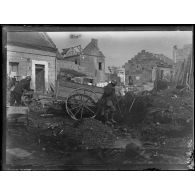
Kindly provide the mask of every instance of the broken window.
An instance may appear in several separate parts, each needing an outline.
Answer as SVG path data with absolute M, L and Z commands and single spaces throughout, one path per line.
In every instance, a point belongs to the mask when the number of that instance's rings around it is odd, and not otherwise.
M 102 64 L 103 63 L 99 62 L 99 70 L 102 70 Z

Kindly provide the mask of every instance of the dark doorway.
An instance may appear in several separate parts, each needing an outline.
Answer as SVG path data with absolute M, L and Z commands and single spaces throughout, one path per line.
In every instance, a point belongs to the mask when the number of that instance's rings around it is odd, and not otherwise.
M 45 69 L 44 65 L 40 65 L 36 64 L 35 67 L 35 80 L 36 90 L 37 92 L 41 92 L 44 93 L 45 89 Z
M 103 63 L 99 62 L 99 70 L 102 70 L 102 64 Z

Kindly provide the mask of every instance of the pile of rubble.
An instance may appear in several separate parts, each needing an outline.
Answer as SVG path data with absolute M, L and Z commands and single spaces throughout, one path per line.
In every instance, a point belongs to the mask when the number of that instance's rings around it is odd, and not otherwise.
M 130 126 L 135 125 L 142 123 L 169 123 L 177 121 L 180 122 L 185 121 L 192 122 L 193 104 L 193 91 L 185 93 L 184 92 L 175 88 L 171 88 L 169 89 L 163 90 L 155 94 L 150 92 L 139 94 L 128 93 L 118 101 L 118 105 L 116 115 L 116 119 L 121 119 L 120 123 L 121 122 Z
M 125 96 L 118 100 L 118 102 L 117 107 L 116 105 L 117 110 L 115 118 L 117 121 L 123 123 L 121 124 L 126 124 L 130 126 L 134 125 L 139 124 L 145 119 L 147 112 L 147 108 L 151 106 L 152 105 L 152 101 L 151 94 L 146 93 L 140 94 L 136 94 L 129 92 L 125 95 Z
M 112 147 L 114 142 L 116 139 L 115 135 L 113 134 L 113 130 L 109 127 L 108 126 L 103 124 L 99 121 L 94 119 L 85 119 L 79 126 L 79 130 L 81 131 L 82 137 L 82 145 L 87 148 L 89 149 L 94 148 L 108 148 Z
M 109 148 L 113 146 L 115 139 L 116 141 L 116 137 L 113 133 L 113 130 L 109 127 L 103 124 L 99 121 L 95 119 L 84 119 L 80 121 L 75 122 L 66 120 L 62 121 L 58 120 L 55 123 L 53 117 L 53 122 L 51 123 L 45 121 L 43 125 L 42 123 L 42 128 L 45 128 L 44 129 L 41 133 L 42 138 L 45 137 L 50 137 L 52 141 L 53 138 L 57 139 L 63 142 L 63 140 L 70 140 L 76 145 L 79 147 L 86 149 L 103 148 Z M 39 127 L 41 127 L 41 124 L 39 124 Z

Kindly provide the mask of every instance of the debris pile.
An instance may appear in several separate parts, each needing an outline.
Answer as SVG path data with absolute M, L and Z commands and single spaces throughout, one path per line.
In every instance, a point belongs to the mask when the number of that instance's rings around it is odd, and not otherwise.
M 40 114 L 41 113 L 45 113 L 47 109 L 39 100 L 34 100 L 30 103 L 32 104 L 29 104 L 29 107 L 30 111 L 35 112 Z
M 151 106 L 152 105 L 152 101 L 151 94 L 145 93 L 136 95 L 130 92 L 127 93 L 127 94 L 118 101 L 118 108 L 116 105 L 117 109 L 116 116 L 115 116 L 117 121 L 121 120 L 120 121 L 121 123 L 126 124 L 130 126 L 135 125 L 141 123 L 144 119 L 147 113 L 147 108 Z M 120 111 L 119 109 L 120 107 Z
M 43 138 L 44 136 L 50 138 L 51 142 L 54 137 L 59 140 L 58 141 L 62 142 L 67 140 L 71 140 L 78 147 L 84 148 L 85 149 L 104 148 L 108 148 L 112 147 L 115 140 L 116 140 L 116 136 L 113 133 L 112 129 L 109 127 L 103 124 L 99 121 L 94 119 L 83 119 L 82 121 L 78 121 L 72 124 L 73 123 L 68 123 L 64 121 L 60 121 L 52 122 L 52 124 L 48 123 L 44 123 L 43 128 L 44 125 L 45 130 L 41 132 Z
M 79 127 L 79 129 L 82 133 L 82 145 L 89 149 L 94 148 L 108 148 L 112 147 L 114 142 L 116 139 L 116 138 L 111 128 L 103 124 L 99 121 L 94 119 L 85 119 L 81 124 Z

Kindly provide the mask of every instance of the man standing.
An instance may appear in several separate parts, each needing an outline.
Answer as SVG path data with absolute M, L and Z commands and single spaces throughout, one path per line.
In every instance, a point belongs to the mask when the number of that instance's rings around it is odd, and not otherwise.
M 133 80 L 131 76 L 129 76 L 129 85 L 133 86 L 131 85 L 133 85 Z
M 104 92 L 102 97 L 104 109 L 104 114 L 106 122 L 110 122 L 109 121 L 113 123 L 117 123 L 116 122 L 113 118 L 114 117 L 114 113 L 116 110 L 115 105 L 114 107 L 114 103 L 116 96 L 115 91 L 115 87 L 117 83 L 116 80 L 114 80 L 106 86 L 104 88 Z M 109 118 L 109 114 L 110 116 L 110 121 Z
M 10 105 L 13 106 L 16 101 L 16 105 L 18 106 L 21 105 L 21 98 L 24 91 L 25 90 L 29 91 L 30 89 L 30 84 L 31 78 L 32 77 L 28 76 L 27 77 L 19 81 L 19 83 L 17 83 L 11 94 L 11 96 Z

